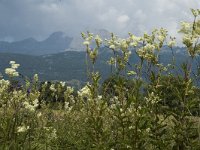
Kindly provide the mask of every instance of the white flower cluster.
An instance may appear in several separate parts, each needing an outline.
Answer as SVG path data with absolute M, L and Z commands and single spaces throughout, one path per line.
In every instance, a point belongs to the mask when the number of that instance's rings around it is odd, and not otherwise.
M 17 127 L 17 132 L 20 133 L 26 132 L 30 127 L 28 126 L 22 125 L 24 126 L 21 126 Z
M 10 77 L 15 77 L 19 76 L 19 73 L 15 70 L 21 65 L 15 63 L 17 62 L 14 61 L 10 61 L 11 68 L 7 68 L 5 69 L 5 73 Z
M 64 87 L 65 87 L 66 83 L 67 82 L 60 81 L 61 86 Z
M 87 85 L 82 88 L 82 89 L 78 91 L 78 96 L 82 98 L 86 98 L 90 99 L 92 95 L 91 90 L 90 92 L 89 86 L 91 86 L 88 82 Z
M 200 14 L 200 9 L 191 9 L 192 13 L 194 17 L 194 21 L 192 22 L 181 22 L 181 28 L 179 32 L 183 34 L 183 38 L 182 39 L 183 43 L 187 48 L 189 55 L 193 58 L 200 53 L 200 47 L 196 45 L 199 45 L 200 43 L 199 44 L 200 32 L 200 18 L 199 20 Z
M 31 112 L 34 112 L 35 110 L 38 106 L 38 99 L 35 99 L 31 105 L 28 101 L 27 103 L 27 101 L 23 102 L 24 107 Z
M 157 95 L 153 92 L 152 92 L 148 94 L 148 97 L 145 97 L 145 99 L 147 102 L 148 103 L 153 105 L 157 103 L 161 100 L 158 95 Z
M 1 81 L 0 79 L 0 88 L 8 87 L 10 83 L 10 82 L 11 81 L 7 80 L 2 79 Z
M 57 91 L 55 87 L 55 84 L 51 84 L 50 89 L 52 92 L 56 92 Z

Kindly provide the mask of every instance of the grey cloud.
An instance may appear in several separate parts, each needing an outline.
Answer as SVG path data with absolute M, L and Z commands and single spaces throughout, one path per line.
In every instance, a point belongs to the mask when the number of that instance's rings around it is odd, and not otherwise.
M 155 27 L 163 27 L 168 29 L 170 34 L 180 37 L 176 32 L 179 27 L 180 20 L 191 20 L 190 8 L 197 8 L 200 4 L 200 0 L 128 0 L 0 0 L 0 16 L 1 20 L 0 25 L 0 40 L 20 40 L 31 36 L 40 39 L 47 37 L 51 33 L 55 31 L 63 31 L 72 36 L 78 36 L 80 32 L 86 29 L 93 29 L 104 28 L 109 31 L 114 32 L 122 36 L 127 35 L 128 32 L 132 32 L 139 35 L 144 32 L 150 32 Z

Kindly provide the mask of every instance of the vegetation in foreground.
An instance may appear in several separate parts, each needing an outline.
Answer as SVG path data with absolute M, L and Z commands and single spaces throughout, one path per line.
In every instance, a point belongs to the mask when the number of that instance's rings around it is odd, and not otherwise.
M 192 68 L 197 66 L 192 66 L 196 60 L 200 52 L 200 45 L 199 41 L 200 33 L 200 19 L 199 21 L 200 10 L 192 10 L 195 19 L 192 23 L 186 22 L 182 22 L 180 31 L 183 35 L 183 42 L 188 50 L 189 58 L 180 66 L 176 66 L 173 50 L 175 43 L 175 38 L 168 38 L 167 31 L 163 28 L 154 30 L 151 34 L 145 34 L 141 37 L 137 37 L 130 33 L 128 38 L 122 39 L 111 33 L 111 38 L 105 41 L 105 45 L 112 51 L 113 55 L 108 62 L 110 64 L 111 76 L 101 84 L 99 83 L 100 79 L 100 73 L 95 70 L 95 66 L 98 56 L 98 50 L 102 44 L 101 38 L 90 33 L 82 34 L 86 48 L 86 59 L 88 79 L 88 83 L 80 90 L 75 90 L 62 82 L 53 83 L 49 82 L 40 83 L 37 74 L 30 80 L 25 77 L 23 79 L 19 79 L 20 74 L 16 71 L 20 65 L 13 61 L 10 62 L 11 67 L 5 69 L 5 73 L 9 76 L 9 80 L 0 79 L 0 149 L 101 149 L 111 150 L 118 149 L 131 149 L 154 150 L 158 149 L 171 150 L 196 150 L 200 149 L 200 90 L 198 84 L 199 77 L 198 72 L 193 72 Z M 166 41 L 172 52 L 172 63 L 165 66 L 159 62 L 159 53 Z M 129 64 L 130 48 L 136 48 L 135 55 L 137 55 L 140 61 L 136 64 Z M 181 69 L 182 74 L 177 74 L 177 69 Z M 126 69 L 129 67 L 133 69 Z

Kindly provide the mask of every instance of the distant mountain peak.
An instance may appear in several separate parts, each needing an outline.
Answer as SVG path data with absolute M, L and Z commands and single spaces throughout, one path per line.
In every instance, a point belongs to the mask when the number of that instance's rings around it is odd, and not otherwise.
M 38 41 L 33 38 L 29 38 L 19 41 L 9 43 L 1 42 L 0 43 L 0 52 L 17 53 L 21 54 L 38 55 L 51 54 L 55 53 L 62 52 L 69 48 L 69 46 L 72 40 L 72 38 L 67 36 L 66 35 L 64 32 L 59 31 L 53 33 L 46 39 L 42 41 Z

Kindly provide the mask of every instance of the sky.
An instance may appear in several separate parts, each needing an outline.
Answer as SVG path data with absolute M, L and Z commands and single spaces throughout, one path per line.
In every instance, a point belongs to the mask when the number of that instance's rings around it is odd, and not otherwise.
M 31 37 L 32 37 L 38 40 L 42 40 L 48 37 L 52 33 L 56 31 L 62 31 L 71 36 L 79 36 L 81 31 L 99 29 L 105 29 L 118 35 L 124 37 L 130 32 L 137 35 L 141 35 L 142 33 L 151 31 L 155 28 L 163 27 L 168 30 L 170 35 L 175 36 L 179 39 L 180 35 L 177 31 L 180 27 L 180 21 L 192 21 L 192 16 L 189 8 L 200 8 L 200 0 L 0 0 L 0 41 L 16 41 Z

